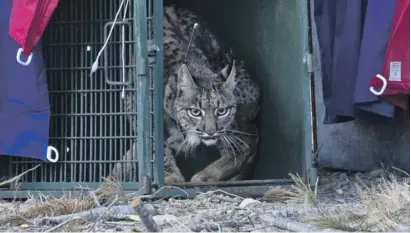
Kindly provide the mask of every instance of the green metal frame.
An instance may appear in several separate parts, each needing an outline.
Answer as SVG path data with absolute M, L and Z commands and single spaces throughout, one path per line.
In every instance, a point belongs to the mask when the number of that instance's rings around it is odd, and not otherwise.
M 158 49 L 156 53 L 156 61 L 154 69 L 154 86 L 156 87 L 154 91 L 154 123 L 157 129 L 154 132 L 154 136 L 156 141 L 155 148 L 155 162 L 154 166 L 157 166 L 155 177 L 155 183 L 158 187 L 162 187 L 164 184 L 164 128 L 163 117 L 164 113 L 163 104 L 163 85 L 164 81 L 163 68 L 163 7 L 163 0 L 154 0 L 154 42 Z
M 316 148 L 315 115 L 313 81 L 313 73 L 310 66 L 311 48 L 309 10 L 309 0 L 305 1 L 294 1 L 298 7 L 298 15 L 296 16 L 299 20 L 299 26 L 294 30 L 299 30 L 298 35 L 302 35 L 298 45 L 298 55 L 301 59 L 301 63 L 293 66 L 297 71 L 298 75 L 302 80 L 302 91 L 301 95 L 303 99 L 303 114 L 302 118 L 304 127 L 303 128 L 302 149 L 303 153 L 300 165 L 301 170 L 299 172 L 305 180 L 310 182 L 310 184 L 314 184 L 317 178 L 317 172 L 313 165 L 313 158 Z M 195 185 L 196 188 L 201 187 L 201 190 L 211 190 L 222 187 L 227 188 L 236 194 L 262 195 L 270 186 L 277 185 L 284 185 L 292 183 L 292 179 L 266 179 L 264 180 L 254 180 L 245 186 L 240 185 L 238 182 L 218 182 L 211 184 Z M 181 191 L 170 188 L 160 189 L 160 194 L 156 193 L 156 197 L 160 196 L 167 197 L 179 194 L 181 195 Z M 191 190 L 194 184 L 187 183 L 177 186 L 187 191 L 189 195 L 192 195 Z M 191 8 L 195 4 L 194 8 L 201 11 L 204 5 L 198 6 L 196 1 L 190 2 L 186 4 Z M 179 3 L 187 3 L 184 1 L 175 0 Z M 249 192 L 253 190 L 253 194 Z M 213 2 L 208 3 L 213 4 Z
M 155 193 L 156 198 L 186 194 L 180 190 L 164 187 L 163 136 L 163 18 L 163 0 L 153 0 L 147 1 L 133 0 L 133 37 L 135 41 L 135 46 L 133 52 L 135 56 L 136 77 L 137 84 L 136 99 L 138 116 L 137 121 L 137 142 L 135 150 L 138 157 L 138 182 L 121 182 L 125 192 L 132 192 L 145 187 L 144 194 Z M 302 62 L 296 66 L 299 75 L 302 79 L 303 114 L 302 119 L 304 124 L 302 146 L 303 154 L 300 166 L 302 175 L 312 183 L 316 180 L 316 171 L 313 167 L 313 153 L 316 149 L 315 140 L 315 127 L 313 103 L 312 74 L 309 65 L 310 46 L 309 0 L 305 1 L 298 1 L 298 15 L 299 25 L 296 29 L 301 37 L 298 52 Z M 100 186 L 102 182 L 70 182 L 58 181 L 28 182 L 24 181 L 18 185 L 18 191 L 14 185 L 4 190 L 0 189 L 0 197 L 5 198 L 19 197 L 24 198 L 37 192 L 58 195 L 65 193 L 65 190 L 82 190 L 86 188 L 94 189 Z M 217 188 L 242 195 L 260 195 L 273 185 L 285 185 L 291 183 L 291 179 L 270 179 L 268 180 L 260 180 L 240 182 L 219 182 L 212 184 L 197 185 L 193 187 L 193 184 L 182 184 L 180 187 L 191 196 L 196 194 L 199 190 L 204 191 Z M 112 91 L 120 94 L 121 88 L 112 87 Z M 42 164 L 48 167 L 55 166 L 52 164 Z M 60 169 L 66 168 L 66 164 L 62 164 Z M 132 136 L 124 136 L 124 141 Z M 83 70 L 90 70 L 86 66 Z M 108 135 L 103 138 L 110 138 Z M 97 158 L 94 162 L 99 162 Z
M 147 25 L 147 2 L 136 0 L 134 3 L 134 9 L 136 17 L 134 26 L 135 28 L 136 48 L 135 46 L 137 84 L 138 88 L 137 97 L 137 109 L 138 115 L 137 126 L 137 147 L 136 149 L 139 162 L 138 161 L 139 175 L 139 182 L 140 188 L 144 185 L 149 185 L 150 171 L 149 165 L 151 161 L 152 149 L 150 145 L 151 128 L 150 119 L 149 96 L 150 82 L 148 74 L 148 66 Z
M 301 46 L 305 55 L 304 63 L 306 64 L 305 69 L 302 70 L 303 82 L 304 110 L 304 123 L 305 127 L 304 132 L 305 132 L 304 143 L 304 152 L 305 152 L 303 165 L 304 171 L 303 175 L 310 184 L 315 184 L 317 177 L 317 171 L 314 165 L 314 157 L 317 149 L 316 132 L 316 122 L 315 118 L 316 114 L 315 103 L 314 80 L 314 73 L 311 66 L 312 65 L 311 60 L 312 54 L 311 29 L 310 0 L 305 1 L 299 1 L 301 10 L 301 25 L 300 29 L 303 36 L 301 40 Z
M 60 152 L 61 160 L 55 164 L 22 158 L 10 158 L 9 177 L 12 177 L 40 163 L 41 167 L 25 176 L 20 183 L 0 188 L 0 198 L 27 197 L 29 193 L 63 193 L 69 190 L 95 189 L 103 183 L 98 176 L 103 173 L 104 164 L 115 163 L 121 161 L 114 161 L 112 155 L 101 158 L 89 159 L 87 153 L 97 153 L 95 147 L 106 148 L 104 144 L 110 144 L 109 147 L 120 149 L 124 146 L 117 141 L 136 140 L 136 153 L 138 157 L 138 181 L 122 182 L 122 187 L 126 192 L 139 190 L 152 176 L 152 142 L 153 137 L 162 137 L 162 133 L 155 133 L 151 125 L 153 114 L 157 124 L 162 124 L 161 109 L 158 114 L 151 109 L 148 103 L 152 102 L 150 94 L 154 89 L 151 82 L 153 78 L 149 72 L 147 30 L 147 21 L 151 16 L 147 15 L 147 1 L 130 1 L 129 12 L 129 18 L 124 22 L 120 20 L 116 22 L 115 31 L 121 25 L 126 25 L 131 32 L 126 37 L 126 46 L 135 43 L 134 52 L 128 50 L 128 57 L 131 58 L 131 52 L 136 55 L 136 62 L 130 66 L 136 67 L 137 75 L 136 80 L 138 84 L 134 89 L 125 88 L 126 91 L 136 91 L 137 112 L 142 112 L 137 116 L 138 132 L 137 136 L 111 136 L 109 130 L 100 122 L 93 122 L 88 125 L 85 118 L 78 121 L 78 117 L 100 117 L 112 122 L 115 117 L 121 115 L 120 128 L 125 127 L 127 113 L 115 112 L 113 107 L 100 107 L 110 112 L 100 113 L 96 112 L 100 104 L 87 102 L 77 95 L 92 93 L 88 101 L 96 101 L 100 93 L 101 106 L 108 102 L 117 100 L 108 93 L 120 94 L 125 83 L 120 81 L 112 81 L 120 75 L 112 70 L 119 70 L 118 64 L 109 64 L 107 60 L 107 53 L 111 53 L 110 58 L 118 60 L 119 42 L 111 42 L 104 52 L 105 62 L 100 62 L 104 67 L 104 73 L 97 71 L 95 79 L 87 77 L 92 63 L 106 38 L 114 17 L 109 19 L 90 19 L 90 25 L 100 23 L 95 29 L 102 37 L 103 33 L 100 25 L 104 25 L 104 38 L 84 36 L 84 20 L 74 20 L 70 17 L 81 14 L 81 11 L 87 11 L 87 17 L 96 17 L 99 11 L 105 10 L 107 15 L 112 15 L 116 9 L 112 6 L 97 8 L 92 7 L 93 1 L 69 0 L 64 7 L 76 5 L 78 9 L 71 8 L 68 16 L 72 21 L 59 22 L 58 8 L 54 17 L 58 17 L 51 25 L 72 31 L 72 25 L 83 27 L 78 36 L 72 34 L 65 36 L 64 40 L 85 40 L 97 40 L 101 41 L 83 41 L 77 44 L 68 42 L 64 44 L 53 41 L 53 35 L 48 36 L 47 47 L 57 48 L 56 53 L 61 51 L 68 52 L 71 56 L 82 55 L 77 61 L 72 58 L 66 59 L 58 63 L 64 67 L 48 67 L 49 77 L 57 74 L 58 78 L 73 80 L 82 76 L 81 85 L 70 84 L 63 84 L 63 89 L 56 84 L 54 80 L 49 84 L 51 97 L 65 94 L 74 100 L 66 106 L 71 108 L 70 113 L 63 109 L 52 113 L 51 142 L 57 142 Z M 89 146 L 89 150 L 81 149 L 79 157 L 74 161 L 70 161 L 61 150 L 69 147 L 69 143 L 74 143 L 73 152 L 79 154 L 75 147 L 95 143 L 97 139 L 103 141 L 99 146 Z M 99 182 L 82 181 L 74 182 L 69 179 L 80 179 L 75 176 L 91 176 L 83 170 L 97 166 L 101 171 L 93 170 L 93 178 L 88 178 Z M 96 52 L 93 56 L 85 58 L 78 47 L 90 45 Z M 87 131 L 106 130 L 99 136 L 81 136 Z M 58 128 L 71 127 L 69 137 Z M 71 169 L 76 175 L 65 175 L 66 169 Z M 63 127 L 53 124 L 53 120 L 58 118 Z M 56 111 L 56 105 L 66 103 L 62 102 L 55 103 L 52 98 L 51 103 Z M 153 97 L 157 104 L 162 95 Z M 119 5 L 120 0 L 112 0 L 108 4 L 116 3 Z M 57 59 L 52 55 L 46 52 L 45 57 L 51 55 L 53 62 Z M 76 63 L 81 65 L 71 68 L 71 64 Z M 71 121 L 67 123 L 66 119 L 71 117 Z M 80 125 L 80 130 L 76 129 L 76 125 Z M 161 59 L 156 58 L 159 62 L 161 66 Z M 110 44 L 116 48 L 110 48 Z M 74 48 L 72 53 L 70 46 Z M 163 72 L 160 68 L 157 72 Z M 156 139 L 156 142 L 163 142 Z M 62 0 L 59 4 L 64 4 Z M 157 78 L 156 83 L 160 82 Z M 156 151 L 162 152 L 162 149 Z M 66 88 L 71 85 L 70 89 Z

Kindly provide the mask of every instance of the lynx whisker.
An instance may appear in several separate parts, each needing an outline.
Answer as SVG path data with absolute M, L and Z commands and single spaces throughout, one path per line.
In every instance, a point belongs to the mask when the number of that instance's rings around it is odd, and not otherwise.
M 234 159 L 234 163 L 236 166 L 237 162 L 236 154 L 234 150 L 234 149 L 231 145 L 231 144 L 225 136 L 223 134 L 223 138 L 226 140 L 227 140 L 228 143 L 227 143 L 230 148 L 232 149 Z
M 238 137 L 234 135 L 230 135 L 233 140 L 236 140 L 242 143 L 247 147 L 251 147 L 241 139 Z
M 241 154 L 243 152 L 239 149 L 238 145 L 239 146 L 241 147 L 242 146 L 237 143 L 239 142 L 237 142 L 233 139 L 232 139 L 230 135 L 226 135 L 227 139 L 236 147 L 237 151 Z
M 220 139 L 223 139 L 221 141 L 223 144 L 225 150 L 228 155 L 229 153 L 227 143 L 224 137 L 224 136 Z
M 237 133 L 250 136 L 257 136 L 257 134 L 251 134 L 240 131 L 233 130 L 229 129 L 225 129 L 224 131 L 233 132 L 233 133 Z
M 187 143 L 188 143 L 188 140 L 184 140 L 182 144 L 181 142 L 181 144 L 177 151 L 176 150 L 176 155 L 178 155 L 183 146 Z

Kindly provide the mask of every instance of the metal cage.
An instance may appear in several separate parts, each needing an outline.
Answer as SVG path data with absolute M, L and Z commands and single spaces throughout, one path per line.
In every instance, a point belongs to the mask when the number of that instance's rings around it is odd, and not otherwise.
M 116 166 L 121 170 L 119 179 L 125 191 L 140 191 L 146 194 L 164 186 L 163 139 L 163 43 L 162 35 L 163 0 L 130 0 L 125 17 L 121 11 L 115 22 L 117 9 L 128 0 L 61 0 L 46 31 L 42 42 L 46 62 L 52 115 L 51 119 L 50 144 L 60 151 L 60 159 L 56 164 L 42 163 L 41 167 L 27 175 L 18 183 L 0 191 L 0 197 L 26 197 L 31 192 L 61 193 L 82 187 L 97 188 Z M 218 35 L 226 36 L 239 53 L 240 58 L 251 64 L 250 71 L 263 90 L 262 100 L 263 110 L 260 114 L 260 124 L 264 125 L 260 133 L 259 159 L 253 181 L 221 182 L 206 184 L 181 184 L 190 196 L 198 191 L 218 187 L 231 192 L 252 195 L 260 195 L 272 185 L 289 184 L 288 173 L 298 172 L 305 178 L 313 181 L 317 178 L 313 166 L 315 146 L 315 114 L 312 82 L 313 74 L 310 60 L 309 1 L 269 0 L 251 1 L 243 0 L 221 1 L 216 0 L 204 1 L 170 0 L 164 2 L 178 3 L 200 12 L 213 24 Z M 9 164 L 9 176 L 15 176 L 38 164 L 38 161 L 11 157 Z M 90 69 L 107 37 L 109 41 L 99 61 L 99 69 L 90 76 Z M 157 196 L 166 196 L 183 194 L 177 189 L 169 190 L 163 189 Z M 128 96 L 134 103 L 131 108 L 124 107 Z M 272 100 L 278 100 L 276 105 L 272 106 Z M 283 80 L 275 77 L 290 77 Z M 109 30 L 114 23 L 113 33 Z M 231 8 L 234 1 L 237 7 Z M 276 56 L 279 52 L 285 56 Z
M 101 185 L 104 177 L 108 177 L 115 166 L 132 169 L 126 173 L 121 171 L 121 177 L 116 177 L 122 184 L 125 190 L 138 190 L 145 185 L 145 192 L 149 192 L 151 186 L 163 183 L 162 169 L 153 176 L 154 160 L 162 167 L 163 159 L 152 159 L 153 151 L 158 155 L 163 154 L 162 103 L 162 20 L 162 0 L 132 1 L 112 0 L 108 1 L 94 0 L 61 0 L 42 38 L 43 51 L 46 65 L 51 108 L 50 131 L 50 144 L 58 149 L 61 157 L 57 163 L 40 162 L 41 166 L 22 178 L 19 183 L 13 184 L 8 189 L 0 189 L 0 197 L 27 196 L 29 192 L 38 191 L 56 192 L 81 188 L 95 188 Z M 38 160 L 10 157 L 9 162 L 9 178 L 17 175 L 39 164 Z M 91 67 L 107 38 L 108 42 L 99 60 L 99 69 L 90 76 Z M 135 99 L 136 107 L 129 112 L 124 109 L 124 95 Z M 131 123 L 130 118 L 137 118 L 137 130 Z M 115 15 L 122 3 L 123 7 L 115 21 Z M 125 159 L 122 158 L 129 150 L 132 154 Z M 110 38 L 110 28 L 114 24 Z M 124 50 L 124 63 L 121 55 Z M 128 1 L 127 12 L 124 7 Z

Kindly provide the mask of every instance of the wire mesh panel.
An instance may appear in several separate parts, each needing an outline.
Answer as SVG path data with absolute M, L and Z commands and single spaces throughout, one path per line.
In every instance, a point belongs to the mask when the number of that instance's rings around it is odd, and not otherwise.
M 123 183 L 124 189 L 139 189 L 139 180 L 144 178 L 146 182 L 162 183 L 162 177 L 154 179 L 152 155 L 154 151 L 162 155 L 162 69 L 161 46 L 156 45 L 162 43 L 161 22 L 154 20 L 154 14 L 162 15 L 162 1 L 118 0 L 61 0 L 46 31 L 42 41 L 48 79 L 51 109 L 50 144 L 58 149 L 61 158 L 56 164 L 46 163 L 22 179 L 20 189 L 69 189 L 80 186 L 96 187 L 102 182 L 102 178 L 111 176 L 116 169 L 116 179 Z M 36 165 L 40 162 L 32 159 L 11 158 L 10 176 L 19 174 Z M 90 76 L 91 67 L 107 38 L 110 38 L 99 60 L 99 69 Z M 136 105 L 131 109 L 124 106 L 126 97 L 134 98 Z M 110 30 L 117 12 L 122 3 L 124 8 L 120 11 L 112 33 Z M 162 160 L 156 159 L 161 166 Z M 124 9 L 127 2 L 126 13 Z

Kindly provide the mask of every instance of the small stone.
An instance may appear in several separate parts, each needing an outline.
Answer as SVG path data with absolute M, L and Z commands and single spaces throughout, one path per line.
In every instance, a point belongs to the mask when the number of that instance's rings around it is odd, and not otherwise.
M 349 179 L 347 175 L 347 173 L 343 172 L 339 174 L 338 179 L 341 181 L 349 181 Z
M 240 203 L 239 207 L 242 208 L 244 208 L 249 205 L 252 204 L 261 204 L 261 202 L 257 200 L 250 198 L 246 198 Z
M 337 202 L 342 204 L 346 202 L 344 199 L 341 199 L 339 198 L 335 200 L 337 201 Z
M 369 177 L 372 178 L 379 178 L 383 177 L 384 173 L 384 170 L 382 169 L 378 169 L 374 170 L 369 173 Z
M 203 200 L 208 198 L 209 196 L 208 197 L 206 193 L 199 193 L 199 194 L 195 196 L 195 199 L 199 200 Z
M 344 193 L 342 189 L 338 189 L 336 190 L 337 194 L 342 195 Z

